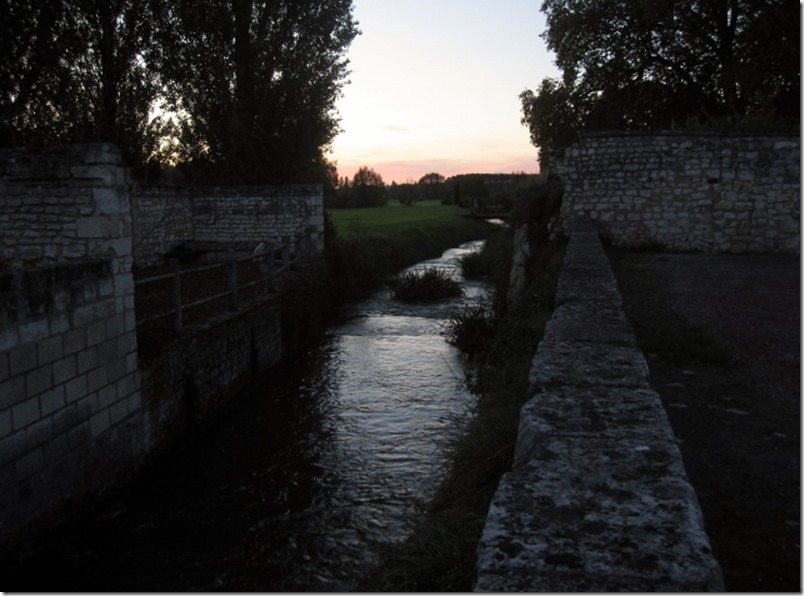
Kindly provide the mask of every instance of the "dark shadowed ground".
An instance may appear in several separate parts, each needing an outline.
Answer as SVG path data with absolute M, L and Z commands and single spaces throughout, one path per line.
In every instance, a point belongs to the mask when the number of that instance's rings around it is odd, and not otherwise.
M 688 476 L 696 489 L 715 554 L 722 566 L 728 591 L 770 592 L 801 592 L 800 525 L 800 260 L 796 256 L 639 254 L 610 251 L 610 260 L 622 292 L 627 312 L 650 366 L 652 384 L 660 394 L 680 444 Z

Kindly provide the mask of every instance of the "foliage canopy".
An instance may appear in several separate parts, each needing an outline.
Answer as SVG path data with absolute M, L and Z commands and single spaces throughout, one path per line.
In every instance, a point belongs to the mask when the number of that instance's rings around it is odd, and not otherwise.
M 789 128 L 798 126 L 800 85 L 799 5 L 792 0 L 697 0 L 687 3 L 664 0 L 543 0 L 542 10 L 547 16 L 547 29 L 542 36 L 555 56 L 563 78 L 543 80 L 536 93 L 528 89 L 520 95 L 524 123 L 530 128 L 532 142 L 542 149 L 542 161 L 563 150 L 583 131 L 599 129 L 646 130 L 683 126 L 702 128 Z
M 5 91 L 0 102 L 0 143 L 5 146 L 94 141 L 116 142 L 138 175 L 167 162 L 178 164 L 188 180 L 209 183 L 274 183 L 327 178 L 331 169 L 323 155 L 340 128 L 334 105 L 348 74 L 347 49 L 358 33 L 351 0 L 178 0 L 5 0 L 0 46 L 6 58 L 0 65 L 0 84 Z

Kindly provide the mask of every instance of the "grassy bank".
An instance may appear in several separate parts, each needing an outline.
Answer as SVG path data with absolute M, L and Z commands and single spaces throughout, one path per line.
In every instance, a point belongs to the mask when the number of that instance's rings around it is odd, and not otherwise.
M 411 206 L 403 206 L 397 203 L 381 207 L 341 209 L 333 209 L 327 210 L 340 237 L 348 237 L 369 230 L 374 234 L 390 238 L 404 235 L 408 232 L 416 230 L 425 230 L 453 225 L 456 216 L 460 217 L 469 214 L 466 210 L 459 209 L 456 205 L 444 205 L 436 201 L 420 201 Z
M 419 261 L 440 256 L 444 250 L 469 241 L 488 237 L 496 227 L 484 221 L 468 217 L 454 205 L 442 205 L 436 202 L 424 201 L 410 207 L 394 206 L 354 209 L 334 209 L 328 211 L 327 242 L 327 259 L 338 295 L 347 301 L 364 297 L 387 278 L 403 268 Z
M 434 201 L 421 201 L 411 206 L 391 205 L 383 207 L 352 209 L 333 209 L 326 211 L 332 226 L 330 235 L 337 240 L 328 247 L 348 251 L 360 252 L 363 258 L 356 262 L 357 267 L 368 264 L 370 272 L 379 267 L 387 275 L 395 272 L 399 269 L 423 259 L 437 257 L 446 249 L 468 241 L 487 237 L 497 226 L 469 216 L 467 212 L 454 205 L 443 205 Z M 380 247 L 382 258 L 375 258 L 372 264 L 369 251 Z

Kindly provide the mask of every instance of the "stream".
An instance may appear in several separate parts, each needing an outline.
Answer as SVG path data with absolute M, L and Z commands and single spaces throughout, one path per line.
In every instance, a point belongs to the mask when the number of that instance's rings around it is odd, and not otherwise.
M 484 299 L 487 290 L 482 283 L 463 280 L 464 297 L 421 306 L 400 303 L 386 289 L 346 310 L 343 317 L 307 355 L 262 379 L 237 399 L 211 426 L 163 458 L 79 534 L 58 539 L 18 583 L 39 591 L 43 567 L 47 569 L 49 588 L 58 591 L 353 591 L 377 558 L 377 548 L 404 539 L 416 525 L 444 474 L 446 438 L 469 419 L 475 398 L 466 388 L 464 359 L 443 337 L 442 326 L 455 312 Z M 481 240 L 445 252 L 441 258 L 417 264 L 412 270 L 437 266 L 460 278 L 460 257 L 483 246 Z

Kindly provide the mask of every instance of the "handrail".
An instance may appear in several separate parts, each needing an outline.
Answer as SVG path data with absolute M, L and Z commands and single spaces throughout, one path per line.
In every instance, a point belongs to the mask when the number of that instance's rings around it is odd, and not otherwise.
M 288 241 L 261 254 L 235 258 L 233 250 L 230 260 L 181 270 L 178 259 L 169 259 L 170 272 L 147 277 L 135 281 L 135 286 L 139 288 L 156 282 L 170 280 L 170 308 L 144 318 L 137 318 L 137 327 L 157 320 L 173 316 L 173 330 L 180 334 L 184 326 L 184 311 L 224 298 L 229 297 L 229 310 L 236 310 L 238 306 L 238 297 L 239 291 L 255 287 L 265 284 L 265 296 L 276 289 L 276 283 L 282 275 L 297 263 L 307 258 L 312 252 L 312 245 L 308 236 L 306 243 L 301 235 L 293 241 Z M 182 297 L 182 277 L 223 268 L 228 269 L 227 284 L 226 290 L 185 304 Z M 254 279 L 241 283 L 237 282 L 238 266 L 257 261 L 264 261 L 265 273 Z M 291 247 L 295 247 L 295 252 L 291 258 Z M 275 262 L 278 254 L 281 265 Z M 185 290 L 184 299 L 188 296 Z

